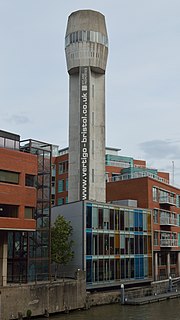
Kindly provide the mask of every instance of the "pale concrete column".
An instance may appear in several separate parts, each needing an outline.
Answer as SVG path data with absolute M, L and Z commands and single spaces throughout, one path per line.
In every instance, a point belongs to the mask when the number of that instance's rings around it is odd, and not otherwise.
M 170 275 L 170 253 L 167 253 L 167 274 L 169 278 Z
M 154 273 L 155 281 L 159 280 L 158 279 L 158 254 L 159 253 L 155 252 L 154 262 L 156 263 L 154 263 L 155 267 Z
M 178 265 L 177 266 L 178 276 L 180 276 L 180 252 L 178 252 L 178 257 L 177 261 Z
M 1 232 L 0 235 L 0 285 L 2 286 L 6 286 L 7 284 L 7 259 L 8 249 L 7 236 L 7 232 Z

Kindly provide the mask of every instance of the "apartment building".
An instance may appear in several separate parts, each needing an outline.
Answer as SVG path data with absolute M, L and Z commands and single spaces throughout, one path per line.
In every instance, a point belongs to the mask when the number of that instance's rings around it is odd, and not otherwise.
M 0 235 L 0 277 L 2 286 L 8 283 L 18 283 L 31 281 L 48 279 L 50 276 L 50 227 L 51 197 L 51 162 L 52 146 L 44 142 L 33 140 L 20 141 L 20 136 L 9 132 L 0 131 Z
M 18 277 L 19 273 L 23 278 L 27 268 L 27 232 L 34 231 L 36 230 L 36 222 L 34 215 L 37 199 L 35 184 L 35 178 L 37 175 L 37 157 L 34 155 L 20 152 L 20 137 L 18 135 L 3 131 L 0 131 L 0 248 L 0 277 L 1 285 L 6 285 L 7 281 L 11 281 L 16 276 Z M 21 272 L 20 273 L 20 269 L 25 271 Z M 18 256 L 22 256 L 19 260 Z
M 179 223 L 180 205 L 180 189 L 179 189 L 169 184 L 169 175 L 166 173 L 160 173 L 153 169 L 135 167 L 125 169 L 122 170 L 120 175 L 112 176 L 107 183 L 107 187 L 106 191 L 107 197 L 107 202 L 118 203 L 118 200 L 127 199 L 131 199 L 136 200 L 139 207 L 147 208 L 152 210 L 153 220 L 153 250 L 154 272 L 154 276 L 155 280 L 165 279 L 171 276 L 173 277 L 180 276 L 180 229 Z

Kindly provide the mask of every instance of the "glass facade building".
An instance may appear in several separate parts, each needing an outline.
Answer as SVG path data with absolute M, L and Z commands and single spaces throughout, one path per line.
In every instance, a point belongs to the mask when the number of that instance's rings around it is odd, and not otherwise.
M 70 221 L 73 228 L 74 254 L 74 258 L 61 272 L 64 274 L 73 275 L 79 269 L 86 271 L 86 276 L 87 288 L 91 288 L 111 286 L 119 286 L 121 282 L 126 283 L 152 281 L 152 217 L 151 210 L 133 207 L 85 200 L 54 207 L 52 209 L 52 223 L 55 221 L 58 215 L 63 215 L 65 219 Z
M 119 207 L 111 205 L 106 205 L 91 203 L 86 203 L 86 268 L 87 284 L 92 284 L 106 282 L 118 282 L 121 280 L 130 280 L 147 279 L 152 277 L 152 245 L 151 222 L 151 211 L 146 209 Z

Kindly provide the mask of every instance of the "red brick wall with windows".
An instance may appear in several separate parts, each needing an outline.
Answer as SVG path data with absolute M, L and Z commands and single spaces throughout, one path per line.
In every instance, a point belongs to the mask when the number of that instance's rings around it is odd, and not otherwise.
M 68 196 L 68 192 L 66 189 L 66 185 L 68 178 L 68 153 L 61 155 L 53 159 L 53 162 L 56 166 L 56 205 L 60 204 L 58 199 L 63 199 L 65 204 Z M 58 192 L 58 181 L 60 180 L 64 180 L 64 188 L 62 192 Z M 64 163 L 62 164 L 64 164 L 63 168 L 62 173 L 60 173 L 59 168 L 60 168 L 60 164 Z
M 25 180 L 26 174 L 37 176 L 37 157 L 34 155 L 16 150 L 13 150 L 4 148 L 0 148 L 0 169 L 9 172 L 15 172 L 19 173 L 19 184 L 13 184 L 4 182 L 0 182 L 0 204 L 7 205 L 13 205 L 18 206 L 18 218 L 2 217 L 0 211 L 0 230 L 6 229 L 35 230 L 36 228 L 36 223 L 35 219 L 25 219 L 24 214 L 25 207 L 35 208 L 37 199 L 36 198 L 36 187 L 29 187 L 25 185 Z

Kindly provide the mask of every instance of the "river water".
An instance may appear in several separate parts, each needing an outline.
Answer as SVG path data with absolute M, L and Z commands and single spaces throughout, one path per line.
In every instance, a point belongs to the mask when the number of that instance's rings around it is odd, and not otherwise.
M 139 306 L 130 306 L 117 304 L 101 306 L 97 307 L 93 307 L 88 310 L 78 311 L 73 311 L 68 314 L 63 314 L 63 313 L 53 316 L 48 319 L 53 320 L 180 320 L 180 298 L 175 298 L 177 299 L 172 299 L 145 305 Z

